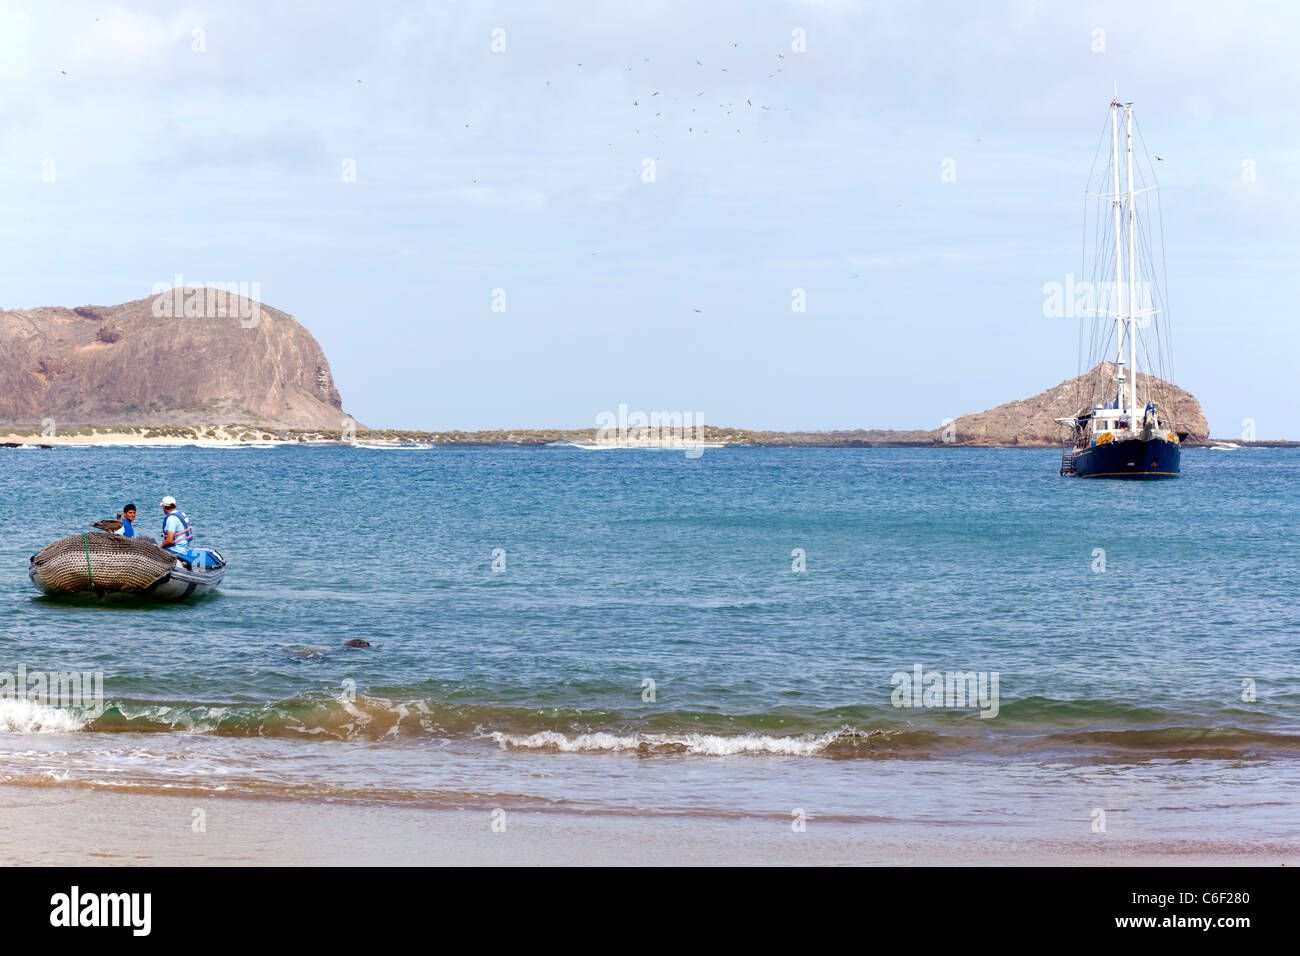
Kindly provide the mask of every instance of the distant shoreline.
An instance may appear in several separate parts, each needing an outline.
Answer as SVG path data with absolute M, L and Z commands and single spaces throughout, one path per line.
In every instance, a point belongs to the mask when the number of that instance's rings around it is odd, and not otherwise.
M 82 428 L 49 436 L 36 429 L 16 429 L 0 434 L 0 447 L 30 446 L 71 447 L 103 446 L 214 447 L 260 447 L 302 444 L 318 445 L 403 446 L 422 444 L 450 447 L 540 447 L 551 444 L 579 443 L 589 445 L 596 442 L 595 429 L 573 430 L 531 429 L 435 432 L 365 429 L 345 437 L 342 431 L 228 426 L 158 426 Z M 927 433 L 875 430 L 820 432 L 766 432 L 708 427 L 705 448 L 735 447 L 908 448 L 1061 448 L 1060 442 L 1028 442 L 1009 444 L 963 441 L 946 441 Z M 1185 448 L 1209 448 L 1220 446 L 1250 448 L 1279 448 L 1300 447 L 1300 440 L 1245 440 L 1212 438 L 1205 442 L 1184 442 Z M 609 450 L 633 448 L 680 452 L 689 450 L 693 443 L 688 439 L 669 445 L 631 441 Z

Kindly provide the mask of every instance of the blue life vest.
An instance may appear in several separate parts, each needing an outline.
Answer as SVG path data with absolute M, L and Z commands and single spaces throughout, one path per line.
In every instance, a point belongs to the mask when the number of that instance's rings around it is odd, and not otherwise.
M 125 537 L 132 538 L 136 537 L 131 520 L 123 516 L 121 534 Z
M 194 537 L 188 517 L 182 512 L 176 510 L 165 516 L 163 524 L 163 540 L 166 540 L 168 519 L 173 517 L 178 518 L 182 526 L 182 530 L 177 532 L 172 543 L 165 549 L 179 553 L 187 553 Z

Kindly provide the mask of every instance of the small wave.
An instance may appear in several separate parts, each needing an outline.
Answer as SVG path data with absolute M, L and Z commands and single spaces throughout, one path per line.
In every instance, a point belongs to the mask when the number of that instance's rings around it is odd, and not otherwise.
M 0 699 L 0 733 L 15 734 L 68 733 L 82 730 L 88 722 L 71 711 L 24 699 Z
M 747 754 L 770 754 L 792 756 L 812 756 L 823 752 L 848 735 L 856 736 L 859 732 L 847 729 L 816 735 L 780 736 L 752 733 L 739 735 L 639 733 L 621 735 L 610 733 L 583 733 L 570 736 L 553 730 L 522 735 L 494 731 L 490 736 L 497 744 L 505 748 L 548 750 L 558 752 L 672 752 L 716 756 Z
M 301 698 L 259 705 L 190 704 L 180 705 L 123 701 L 112 701 L 100 716 L 85 726 L 88 731 L 160 733 L 179 732 L 238 737 L 288 737 L 303 736 L 342 740 L 374 740 L 433 735 L 445 732 L 445 723 L 457 724 L 455 708 L 435 709 L 423 701 L 400 701 L 362 697 L 330 697 L 313 699 Z
M 231 737 L 308 738 L 320 740 L 393 742 L 456 738 L 509 749 L 557 753 L 608 753 L 820 756 L 831 759 L 927 758 L 960 754 L 1006 755 L 1031 753 L 1088 756 L 1121 754 L 1143 758 L 1167 756 L 1250 757 L 1300 755 L 1300 737 L 1292 728 L 1251 726 L 1222 714 L 1213 719 L 1132 704 L 1105 707 L 1106 719 L 1097 719 L 1098 702 L 1031 698 L 1005 704 L 997 721 L 984 721 L 976 714 L 914 716 L 908 720 L 848 708 L 810 714 L 770 713 L 725 716 L 689 711 L 658 713 L 648 717 L 603 710 L 509 706 L 453 702 L 426 697 L 338 696 L 322 694 L 264 703 L 171 703 L 117 700 L 92 718 L 20 702 L 0 711 L 0 732 L 89 732 L 192 733 Z M 326 650 L 303 645 L 285 650 L 307 658 Z
M 781 736 L 755 731 L 730 734 L 691 730 L 640 730 L 624 726 L 601 730 L 577 712 L 461 706 L 420 699 L 403 701 L 360 696 L 354 699 L 340 698 L 295 699 L 260 705 L 172 704 L 112 701 L 100 716 L 85 725 L 84 730 L 106 732 L 181 732 L 244 737 L 310 737 L 345 740 L 391 740 L 414 737 L 449 736 L 493 741 L 504 747 L 572 752 L 637 751 L 692 753 L 704 755 L 759 754 L 815 755 L 837 745 L 866 746 L 905 744 L 915 733 L 880 730 L 861 730 L 849 727 Z

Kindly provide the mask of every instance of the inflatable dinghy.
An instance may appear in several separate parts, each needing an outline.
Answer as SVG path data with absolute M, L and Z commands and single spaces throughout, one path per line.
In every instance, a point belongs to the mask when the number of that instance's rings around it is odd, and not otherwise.
M 97 594 L 120 593 L 166 601 L 182 600 L 207 593 L 217 588 L 224 578 L 225 562 L 219 552 L 211 549 L 194 549 L 181 556 L 165 550 L 150 542 L 102 532 L 88 532 L 59 539 L 30 557 L 29 578 L 36 589 L 46 595 Z

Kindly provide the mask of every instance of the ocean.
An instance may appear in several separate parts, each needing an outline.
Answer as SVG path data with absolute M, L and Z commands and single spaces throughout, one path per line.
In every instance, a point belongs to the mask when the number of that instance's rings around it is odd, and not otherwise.
M 222 795 L 464 809 L 507 809 L 870 825 L 903 838 L 920 832 L 1085 841 L 1115 831 L 1171 845 L 1205 838 L 1295 847 L 1300 825 L 1292 807 L 1300 773 L 1300 677 L 1296 677 L 1300 453 L 1288 449 L 1186 450 L 1181 478 L 1157 483 L 1062 479 L 1056 449 L 718 449 L 694 459 L 673 451 L 550 448 L 275 447 L 0 449 L 0 496 L 8 516 L 0 556 L 0 672 L 100 674 L 103 706 L 62 707 L 12 691 L 0 700 L 0 782 L 50 788 Z M 194 523 L 197 546 L 219 548 L 230 565 L 219 593 L 184 605 L 40 598 L 27 581 L 28 556 L 45 544 L 138 502 L 140 531 L 159 536 L 161 496 L 173 494 Z

